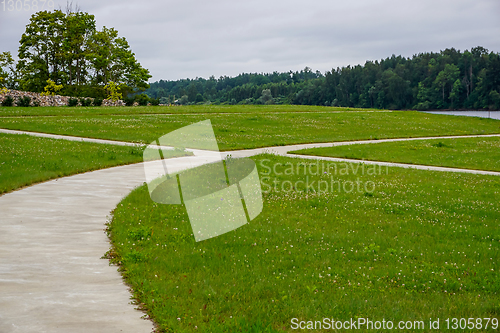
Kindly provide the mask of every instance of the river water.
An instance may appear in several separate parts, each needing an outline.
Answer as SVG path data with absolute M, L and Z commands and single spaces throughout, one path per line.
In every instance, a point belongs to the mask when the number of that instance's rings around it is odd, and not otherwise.
M 425 111 L 426 113 L 439 114 L 443 114 L 461 116 L 469 116 L 487 118 L 497 119 L 500 120 L 500 111 Z

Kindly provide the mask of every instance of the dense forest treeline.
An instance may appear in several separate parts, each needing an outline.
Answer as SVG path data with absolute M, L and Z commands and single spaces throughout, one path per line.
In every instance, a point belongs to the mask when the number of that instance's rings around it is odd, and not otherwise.
M 152 84 L 145 92 L 149 97 L 159 99 L 162 104 L 172 103 L 189 104 L 205 103 L 228 104 L 293 104 L 395 109 L 491 109 L 500 110 L 500 54 L 491 52 L 481 46 L 462 52 L 453 48 L 436 53 L 422 53 L 409 58 L 394 55 L 379 61 L 367 61 L 364 65 L 350 66 L 334 69 L 325 73 L 314 72 L 308 67 L 301 71 L 269 74 L 241 74 L 236 77 L 202 78 L 169 81 L 161 80 Z

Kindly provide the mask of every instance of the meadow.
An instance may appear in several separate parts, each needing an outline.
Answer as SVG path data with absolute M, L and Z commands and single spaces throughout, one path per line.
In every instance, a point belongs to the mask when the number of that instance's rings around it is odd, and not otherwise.
M 324 148 L 317 148 L 294 151 L 289 153 L 295 154 L 334 157 L 353 159 L 392 162 L 461 168 L 494 171 L 500 171 L 500 137 L 485 137 L 479 138 L 439 139 L 379 143 L 341 146 Z
M 286 107 L 273 106 L 268 109 L 264 107 L 233 106 L 222 108 L 233 112 L 193 112 L 206 109 L 198 107 L 178 107 L 184 112 L 177 114 L 161 113 L 162 110 L 169 111 L 171 107 L 157 107 L 152 109 L 157 110 L 155 114 L 141 114 L 152 108 L 131 108 L 130 114 L 31 116 L 0 116 L 0 128 L 21 130 L 125 141 L 146 144 L 167 133 L 181 127 L 210 118 L 221 150 L 234 150 L 302 143 L 378 139 L 398 137 L 416 137 L 444 135 L 488 134 L 500 132 L 500 122 L 491 119 L 458 117 L 420 113 L 413 111 L 353 111 L 339 112 L 336 108 L 318 107 L 298 108 L 303 111 L 287 111 Z M 273 110 L 282 110 L 279 112 L 269 112 Z M 122 108 L 116 108 L 118 114 Z M 39 108 L 32 108 L 36 113 Z M 6 109 L 2 107 L 0 114 Z M 214 110 L 221 110 L 220 106 Z
M 0 134 L 0 194 L 11 191 L 40 182 L 74 174 L 121 165 L 142 162 L 143 158 L 143 146 L 131 147 L 70 141 L 36 137 L 25 135 Z M 169 157 L 186 155 L 186 153 L 172 151 Z
M 170 106 L 136 106 L 130 107 L 126 106 L 120 107 L 20 107 L 0 107 L 0 117 L 9 116 L 67 116 L 90 115 L 119 115 L 142 114 L 189 114 L 224 113 L 256 113 L 260 112 L 271 113 L 307 112 L 324 112 L 367 111 L 381 111 L 376 109 L 337 107 L 331 107 L 300 105 L 197 105 L 183 106 L 175 105 Z
M 185 209 L 180 205 L 160 205 L 151 201 L 145 186 L 136 189 L 118 205 L 107 230 L 114 247 L 106 254 L 119 268 L 132 290 L 136 301 L 158 325 L 158 332 L 265 332 L 291 331 L 291 320 L 321 320 L 326 317 L 341 320 L 364 317 L 373 320 L 424 321 L 427 326 L 430 319 L 462 318 L 496 318 L 500 316 L 499 233 L 500 205 L 497 199 L 500 191 L 499 177 L 389 168 L 370 174 L 355 168 L 347 175 L 336 171 L 284 174 L 290 164 L 307 163 L 312 161 L 268 155 L 261 155 L 254 158 L 259 169 L 264 196 L 264 211 L 253 221 L 231 232 L 200 242 L 195 242 Z M 343 183 L 321 192 L 304 184 L 319 181 Z M 361 189 L 344 185 L 362 183 Z M 269 170 L 268 165 L 279 166 Z
M 391 168 L 365 169 L 364 164 L 332 163 L 326 170 L 301 172 L 300 165 L 314 161 L 268 155 L 254 156 L 260 174 L 264 203 L 263 212 L 251 222 L 229 233 L 196 243 L 185 208 L 180 205 L 160 205 L 151 201 L 146 186 L 138 187 L 117 206 L 106 228 L 113 246 L 103 257 L 115 264 L 130 287 L 135 301 L 158 326 L 158 332 L 268 332 L 291 331 L 291 319 L 308 320 L 366 318 L 373 320 L 424 321 L 427 332 L 429 319 L 464 318 L 499 318 L 500 202 L 500 177 Z M 437 115 L 408 111 L 349 110 L 336 108 L 296 106 L 192 106 L 184 107 L 82 108 L 0 108 L 0 128 L 6 128 L 144 143 L 148 143 L 173 130 L 198 121 L 211 119 L 221 151 L 299 143 L 391 138 L 500 133 L 500 121 L 489 119 Z M 0 193 L 49 179 L 91 170 L 142 161 L 142 147 L 125 147 L 14 135 L 0 134 Z M 347 146 L 301 152 L 311 154 L 339 154 L 335 149 L 347 149 L 338 156 L 353 158 L 393 159 L 404 162 L 497 170 L 499 139 L 467 138 Z

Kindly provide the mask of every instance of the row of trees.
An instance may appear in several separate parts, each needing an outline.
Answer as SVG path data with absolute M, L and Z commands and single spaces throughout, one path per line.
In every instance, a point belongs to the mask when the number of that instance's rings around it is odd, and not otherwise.
M 167 102 L 247 104 L 274 103 L 398 109 L 500 109 L 500 54 L 491 52 L 482 47 L 477 47 L 461 52 L 453 48 L 436 53 L 422 53 L 409 58 L 395 56 L 377 61 L 368 61 L 363 65 L 349 66 L 328 71 L 324 74 L 307 68 L 299 72 L 293 72 L 265 74 L 242 74 L 236 77 L 202 78 L 168 81 L 163 80 L 151 84 L 146 92 L 150 97 L 162 99 L 162 104 Z M 272 99 L 264 98 L 263 90 L 270 90 Z
M 48 79 L 63 85 L 62 94 L 77 96 L 105 97 L 104 86 L 111 81 L 119 85 L 122 93 L 126 94 L 138 90 L 145 90 L 148 86 L 147 81 L 151 76 L 148 70 L 142 67 L 131 50 L 127 41 L 124 37 L 120 37 L 115 29 L 103 27 L 102 31 L 97 30 L 94 15 L 82 12 L 54 10 L 38 12 L 32 15 L 20 42 L 18 57 L 19 61 L 15 64 L 11 54 L 6 52 L 0 54 L 0 85 L 12 89 L 19 89 L 27 91 L 42 92 Z

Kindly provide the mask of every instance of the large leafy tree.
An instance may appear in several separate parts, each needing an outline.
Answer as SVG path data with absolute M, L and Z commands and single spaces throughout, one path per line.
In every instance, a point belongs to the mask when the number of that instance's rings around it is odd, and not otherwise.
M 81 12 L 77 12 L 75 13 L 68 13 L 66 17 L 66 26 L 64 36 L 63 48 L 66 56 L 67 77 L 66 75 L 64 82 L 70 85 L 77 84 L 75 85 L 85 84 L 89 69 L 88 70 L 89 64 L 87 58 L 88 50 L 88 46 L 91 42 L 91 39 L 96 29 L 94 16 Z
M 77 92 L 83 87 L 93 87 L 102 91 L 104 86 L 111 81 L 120 85 L 125 92 L 133 91 L 137 89 L 142 90 L 148 87 L 147 81 L 151 76 L 148 70 L 142 67 L 138 62 L 128 43 L 124 37 L 119 37 L 116 29 L 103 27 L 102 31 L 96 30 L 95 17 L 87 13 L 55 10 L 54 12 L 44 11 L 33 14 L 20 41 L 18 70 L 21 88 L 32 91 L 41 91 L 49 78 L 58 84 L 63 84 L 67 92 Z
M 60 77 L 64 69 L 63 51 L 62 46 L 65 22 L 65 14 L 60 11 L 48 12 L 47 10 L 33 14 L 20 41 L 18 70 L 20 74 L 20 83 L 22 88 L 26 90 L 38 91 L 42 91 L 47 79 L 51 79 L 56 82 L 60 82 Z
M 93 85 L 100 85 L 110 81 L 114 82 L 130 89 L 136 89 L 143 90 L 148 88 L 147 81 L 151 76 L 148 70 L 143 68 L 137 61 L 126 39 L 122 37 L 118 37 L 118 33 L 115 29 L 103 27 L 103 31 L 95 31 L 90 40 L 87 57 L 92 66 L 91 81 Z
M 448 88 L 448 92 L 452 90 L 453 83 L 458 79 L 459 74 L 459 70 L 457 66 L 453 64 L 446 64 L 444 70 L 440 71 L 436 78 L 434 82 L 437 87 L 442 93 L 442 102 L 444 106 L 447 101 L 447 98 L 445 93 L 445 89 Z

